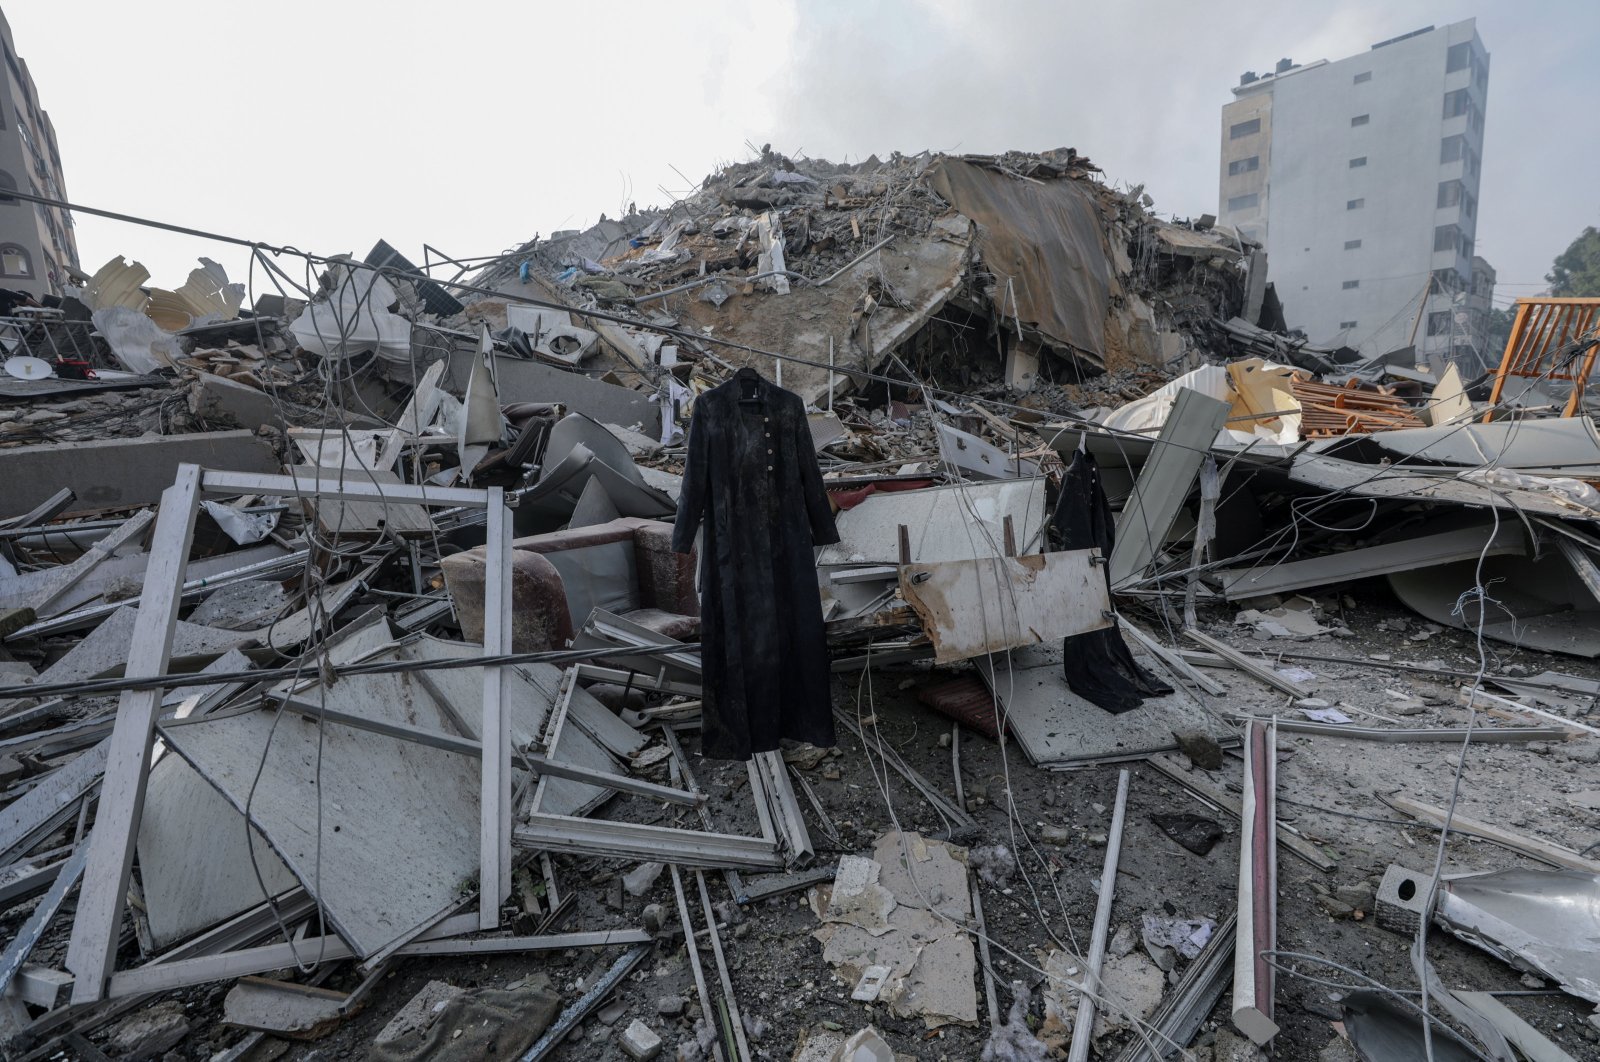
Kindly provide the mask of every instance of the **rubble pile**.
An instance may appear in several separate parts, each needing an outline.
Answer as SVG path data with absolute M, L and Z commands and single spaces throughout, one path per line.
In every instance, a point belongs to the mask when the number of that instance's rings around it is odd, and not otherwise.
M 845 166 L 762 151 L 669 205 L 524 243 L 464 281 L 419 269 L 391 246 L 321 260 L 312 289 L 255 298 L 205 258 L 182 286 L 158 290 L 140 265 L 114 258 L 72 299 L 11 310 L 0 411 L 0 1031 L 8 1058 L 712 1059 L 1387 1058 L 1423 1036 L 1415 985 L 1426 978 L 1436 1054 L 1592 1058 L 1600 1038 L 1596 929 L 1600 738 L 1600 440 L 1579 385 L 1554 372 L 1600 340 L 1588 332 L 1482 381 L 1418 370 L 1403 350 L 1368 361 L 1285 332 L 1261 251 L 1208 219 L 1163 221 L 1141 189 L 1115 191 L 1083 155 L 1066 150 L 993 156 L 898 155 Z M 721 620 L 701 600 L 709 572 L 777 562 L 695 542 L 708 408 L 740 387 L 799 395 L 787 458 L 814 476 L 801 596 L 734 602 L 732 624 L 754 630 L 816 587 L 832 745 L 788 741 L 737 760 L 703 754 L 699 736 L 720 716 Z M 741 430 L 773 439 L 752 406 Z

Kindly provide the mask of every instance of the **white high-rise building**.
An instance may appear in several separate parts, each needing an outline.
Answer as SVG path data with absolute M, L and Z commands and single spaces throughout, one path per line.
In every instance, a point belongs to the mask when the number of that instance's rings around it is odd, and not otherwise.
M 69 271 L 80 267 L 71 214 L 59 208 L 24 202 L 4 194 L 9 189 L 62 201 L 66 196 L 61 161 L 53 125 L 42 107 L 25 62 L 17 54 L 8 23 L 0 13 L 0 51 L 3 55 L 3 67 L 0 71 L 0 288 L 22 291 L 36 297 L 65 294 L 73 282 Z
M 1289 325 L 1318 343 L 1350 345 L 1371 356 L 1406 346 L 1414 329 L 1418 362 L 1440 367 L 1445 359 L 1460 361 L 1463 372 L 1498 363 L 1498 352 L 1480 352 L 1460 323 L 1474 288 L 1474 261 L 1489 57 L 1470 19 L 1442 27 L 1429 27 L 1373 45 L 1369 51 L 1345 59 L 1297 65 L 1284 58 L 1270 74 L 1245 73 L 1222 112 L 1219 219 L 1267 246 L 1270 274 Z M 1482 262 L 1477 271 L 1479 283 L 1493 272 Z

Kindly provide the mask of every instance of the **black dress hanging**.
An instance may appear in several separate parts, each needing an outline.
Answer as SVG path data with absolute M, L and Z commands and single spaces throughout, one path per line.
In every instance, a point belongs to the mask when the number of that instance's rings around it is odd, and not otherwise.
M 1137 664 L 1116 626 L 1063 638 L 1064 674 L 1071 691 L 1115 715 L 1139 707 L 1145 697 L 1169 694 L 1174 691 Z M 1099 548 L 1103 557 L 1110 557 L 1114 544 L 1114 524 L 1097 463 L 1088 452 L 1078 452 L 1064 474 L 1061 491 L 1051 520 L 1061 550 Z M 1109 563 L 1102 566 L 1109 590 Z
M 691 552 L 697 530 L 703 528 L 700 570 L 702 640 L 702 754 L 714 758 L 745 759 L 758 752 L 776 750 L 783 738 L 824 746 L 835 745 L 829 664 L 813 548 L 839 541 L 801 399 L 746 368 L 696 400 L 689 434 L 687 459 L 673 536 L 674 551 Z

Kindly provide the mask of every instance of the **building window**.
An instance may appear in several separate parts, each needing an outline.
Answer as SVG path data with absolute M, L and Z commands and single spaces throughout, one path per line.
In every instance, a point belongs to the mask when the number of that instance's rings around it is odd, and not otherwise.
M 1244 159 L 1235 160 L 1229 163 L 1228 174 L 1232 176 L 1259 170 L 1259 156 L 1252 156 Z
M 1446 73 L 1468 68 L 1472 61 L 1471 48 L 1470 42 L 1462 42 L 1450 47 L 1447 52 L 1447 60 Z
M 1258 117 L 1244 122 L 1234 124 L 1230 128 L 1230 139 L 1237 139 L 1259 133 L 1261 128 L 1261 121 Z
M 1372 77 L 1372 71 L 1364 71 L 1353 76 L 1353 83 L 1358 84 L 1370 81 Z
M 1360 156 L 1349 160 L 1349 168 L 1361 168 L 1367 165 L 1367 156 Z
M 1445 94 L 1443 108 L 1443 118 L 1448 119 L 1468 114 L 1472 108 L 1469 90 L 1465 89 L 1458 89 Z
M 1436 207 L 1443 208 L 1456 206 L 1462 203 L 1463 189 L 1462 182 L 1458 180 L 1450 180 L 1438 183 Z
M 1362 239 L 1346 240 L 1344 246 L 1344 250 L 1359 249 L 1362 245 Z
M 1462 237 L 1459 227 L 1455 225 L 1436 226 L 1434 252 L 1451 251 L 1459 251 L 1462 243 Z
M 1259 201 L 1259 196 L 1256 192 L 1244 195 L 1233 197 L 1228 200 L 1227 207 L 1228 211 L 1239 211 L 1257 208 Z
M 1451 315 L 1449 311 L 1435 311 L 1428 314 L 1427 335 L 1434 336 L 1448 334 L 1450 330 L 1450 321 Z
M 1442 292 L 1456 292 L 1461 290 L 1464 285 L 1463 278 L 1457 269 L 1450 267 L 1434 270 L 1432 274 L 1434 290 Z
M 1359 288 L 1360 280 L 1347 280 L 1342 282 L 1342 290 L 1349 290 Z
M 1341 330 L 1352 330 L 1356 328 L 1358 324 L 1358 322 L 1354 320 L 1349 321 L 1342 321 L 1339 326 Z
M 1440 164 L 1461 160 L 1466 149 L 1464 136 L 1458 134 L 1444 138 L 1441 142 Z
M 1347 210 L 1355 210 L 1364 208 L 1364 198 L 1358 198 L 1347 201 Z
M 12 174 L 4 170 L 0 170 L 0 192 L 17 191 L 18 185 Z M 15 204 L 19 201 L 13 197 L 0 194 L 0 203 Z
M 15 277 L 31 278 L 33 274 L 31 259 L 27 251 L 17 244 L 0 244 L 0 275 Z
M 1370 120 L 1370 114 L 1363 114 L 1352 117 L 1350 125 L 1353 127 L 1368 124 Z

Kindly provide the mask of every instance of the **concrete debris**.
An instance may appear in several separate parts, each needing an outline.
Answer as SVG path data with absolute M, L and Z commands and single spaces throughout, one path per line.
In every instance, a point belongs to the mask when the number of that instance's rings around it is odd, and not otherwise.
M 1005 1023 L 994 1028 L 983 1047 L 981 1062 L 1045 1062 L 1051 1057 L 1050 1048 L 1031 1032 L 1028 1023 L 1030 994 L 1022 982 L 1012 982 L 1013 1002 Z
M 160 1057 L 180 1043 L 192 1030 L 181 1001 L 171 1000 L 146 1008 L 120 1023 L 106 1041 L 106 1048 L 113 1057 L 138 1062 Z
M 964 850 L 914 834 L 888 833 L 877 840 L 873 859 L 845 857 L 814 936 L 824 944 L 823 957 L 846 983 L 858 987 L 870 968 L 886 968 L 876 999 L 886 1002 L 891 1013 L 902 1017 L 919 1016 L 930 1030 L 952 1022 L 969 1023 L 977 1021 L 977 1002 L 973 979 L 977 967 L 972 943 L 962 927 L 973 917 Z
M 635 1019 L 618 1035 L 617 1044 L 627 1056 L 637 1062 L 647 1062 L 659 1055 L 662 1047 L 662 1039 L 641 1020 Z
M 1166 981 L 1161 970 L 1137 951 L 1123 956 L 1107 956 L 1100 971 L 1100 1001 L 1095 1008 L 1092 1040 L 1098 1041 L 1136 1021 L 1145 1019 L 1160 1005 Z M 1038 1029 L 1038 1038 L 1051 1047 L 1064 1049 L 1071 1039 L 1079 1007 L 1077 986 L 1081 985 L 1086 968 L 1085 962 L 1058 948 L 1037 954 L 1047 978 L 1042 989 L 1043 1019 Z
M 1432 875 L 1410 870 L 1465 761 L 1429 951 L 1492 992 L 1525 973 L 1561 989 L 1512 1015 L 1450 996 L 1447 1014 L 1473 1030 L 1593 1058 L 1593 824 L 1600 745 L 1600 403 L 1578 379 L 1529 377 L 1527 350 L 1580 355 L 1599 309 L 1600 300 L 1527 299 L 1504 363 L 1489 373 L 1311 342 L 1292 330 L 1255 238 L 1212 219 L 1159 219 L 1145 190 L 1116 188 L 1078 151 L 878 155 L 844 165 L 764 148 L 723 166 L 671 203 L 528 240 L 455 277 L 380 240 L 366 257 L 321 258 L 309 294 L 256 299 L 208 259 L 170 289 L 120 255 L 55 304 L 0 290 L 0 841 L 0 1052 L 17 1057 L 243 1055 L 257 1034 L 322 1037 L 329 1053 L 396 1059 L 577 1055 L 871 1062 L 925 1054 L 1010 1062 L 1067 1050 L 1089 965 L 1053 935 L 1099 914 L 1112 763 L 1127 768 L 1132 805 L 1091 954 L 1105 953 L 1088 1030 L 1096 1057 L 1146 1062 L 1145 1019 L 1200 1059 L 1412 1054 L 1420 1023 L 1377 993 L 1329 998 L 1263 951 L 1311 953 L 1392 985 L 1416 983 L 1405 949 L 1378 929 L 1416 934 Z M 729 631 L 703 618 L 701 594 L 730 563 L 765 565 L 768 554 L 675 538 L 680 498 L 703 499 L 706 473 L 691 460 L 697 402 L 744 368 L 799 397 L 805 430 L 778 443 L 819 473 L 800 568 L 815 569 L 828 663 L 802 695 L 827 726 L 736 764 L 702 754 L 725 707 L 701 657 Z M 1205 1030 L 1238 955 L 1272 1022 Z M 1277 718 L 1276 755 L 1249 751 L 1269 790 L 1232 778 L 1240 738 Z M 370 1045 L 346 1018 L 365 1002 L 386 1020 Z M 775 642 L 732 662 L 753 672 L 789 649 Z M 1046 974 L 1002 997 L 1022 955 Z M 764 690 L 762 710 L 802 692 Z M 746 619 L 770 600 L 721 608 Z

